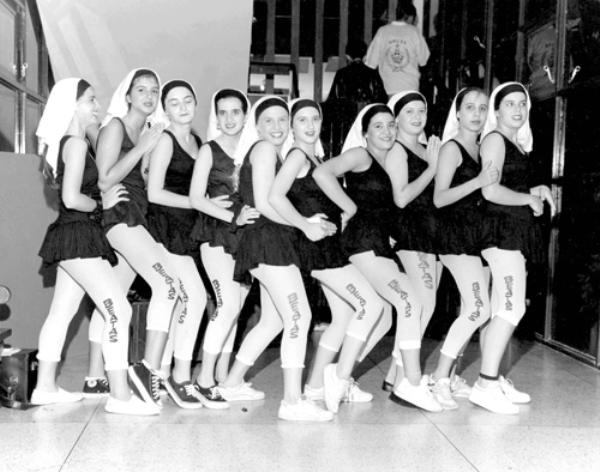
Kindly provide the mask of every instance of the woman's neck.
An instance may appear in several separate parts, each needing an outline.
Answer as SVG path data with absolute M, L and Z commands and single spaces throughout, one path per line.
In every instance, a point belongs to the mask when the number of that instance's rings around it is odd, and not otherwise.
M 131 107 L 130 109 L 123 119 L 123 122 L 127 124 L 131 130 L 140 131 L 142 130 L 146 122 L 148 115 L 145 114 Z
M 79 137 L 83 139 L 84 139 L 86 135 L 85 132 L 85 128 L 80 122 L 77 118 L 78 117 L 74 116 L 65 134 Z
M 179 141 L 184 143 L 188 143 L 192 137 L 191 124 L 180 124 L 171 122 L 168 128 L 178 139 Z
M 409 147 L 414 148 L 418 146 L 418 135 L 411 134 L 406 132 L 406 131 L 399 129 L 396 135 L 396 139 Z
M 518 130 L 518 128 L 515 128 L 507 126 L 500 122 L 497 125 L 497 126 L 496 130 L 500 132 L 510 140 L 514 142 L 516 142 L 516 138 Z
M 463 144 L 469 146 L 477 146 L 477 140 L 479 133 L 460 127 L 457 136 L 456 134 L 456 139 L 460 141 Z
M 315 154 L 315 143 L 308 143 L 300 141 L 295 140 L 293 144 L 293 146 L 300 149 L 306 153 L 310 158 L 314 158 Z

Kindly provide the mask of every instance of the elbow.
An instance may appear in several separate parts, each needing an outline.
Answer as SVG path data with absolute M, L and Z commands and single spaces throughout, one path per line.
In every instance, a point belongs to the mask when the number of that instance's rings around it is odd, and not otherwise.
M 255 202 L 255 209 L 261 214 L 268 214 L 270 209 L 269 205 L 265 202 Z
M 407 199 L 405 198 L 400 197 L 396 197 L 395 199 L 394 197 L 394 202 L 397 207 L 401 209 L 404 209 L 408 204 L 409 203 Z
M 439 209 L 440 208 L 444 206 L 445 206 L 440 198 L 434 195 L 433 202 L 435 207 Z
M 76 210 L 77 208 L 76 198 L 74 196 L 70 195 L 63 195 L 62 197 L 63 203 L 66 208 L 70 210 Z
M 159 201 L 159 192 L 156 192 L 158 191 L 148 189 L 147 194 L 148 202 L 150 203 L 157 204 L 161 203 Z
M 488 201 L 492 201 L 494 194 L 494 189 L 489 187 L 492 187 L 490 186 L 485 186 L 487 187 L 483 187 L 481 191 L 484 199 Z
M 99 189 L 101 192 L 105 192 L 109 190 L 112 186 L 112 184 L 105 179 L 99 179 L 97 184 Z

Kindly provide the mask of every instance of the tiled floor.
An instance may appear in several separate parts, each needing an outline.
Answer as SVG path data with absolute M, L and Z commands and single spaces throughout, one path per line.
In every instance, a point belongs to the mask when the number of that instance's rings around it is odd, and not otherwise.
M 265 401 L 235 405 L 227 411 L 206 410 L 183 411 L 168 402 L 159 417 L 147 418 L 125 417 L 104 414 L 102 401 L 88 400 L 76 405 L 39 407 L 24 411 L 0 409 L 0 471 L 220 471 L 387 471 L 484 471 L 563 472 L 600 470 L 600 372 L 539 344 L 519 343 L 515 350 L 516 363 L 510 375 L 517 385 L 532 394 L 534 401 L 517 416 L 509 417 L 494 415 L 461 400 L 459 411 L 431 414 L 395 405 L 379 388 L 388 362 L 389 340 L 385 342 L 359 369 L 361 386 L 376 395 L 371 404 L 342 405 L 334 422 L 327 424 L 291 424 L 277 420 L 276 412 L 281 393 L 281 375 L 276 350 L 269 350 L 253 370 L 252 383 L 268 393 Z M 59 383 L 69 389 L 81 388 L 86 359 L 70 359 L 63 368 Z M 471 345 L 466 357 L 468 366 L 464 374 L 471 382 L 477 375 L 476 345 Z M 428 355 L 427 364 L 430 368 L 437 358 L 437 352 Z M 430 352 L 435 345 L 429 341 L 427 347 Z

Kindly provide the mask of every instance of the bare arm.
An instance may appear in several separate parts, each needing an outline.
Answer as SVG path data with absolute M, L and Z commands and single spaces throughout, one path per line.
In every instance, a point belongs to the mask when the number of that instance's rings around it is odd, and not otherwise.
M 437 164 L 437 155 L 434 163 L 429 163 L 428 167 L 423 171 L 419 177 L 411 182 L 408 181 L 408 169 L 407 154 L 404 148 L 396 142 L 388 154 L 386 159 L 385 166 L 392 183 L 394 202 L 398 207 L 403 208 L 405 207 L 423 192 L 432 180 L 435 175 Z
M 461 154 L 457 144 L 451 141 L 449 141 L 442 146 L 438 163 L 435 180 L 434 195 L 434 203 L 437 208 L 448 206 L 462 199 L 481 188 L 498 180 L 498 173 L 497 169 L 493 167 L 491 162 L 487 163 L 478 176 L 468 181 L 454 187 L 450 187 L 456 170 L 460 165 Z
M 151 150 L 159 138 L 163 128 L 162 126 L 154 126 L 149 130 L 141 134 L 137 145 L 133 148 L 119 160 L 120 153 L 125 131 L 123 127 L 117 119 L 113 119 L 103 128 L 102 128 L 98 137 L 96 159 L 99 175 L 98 185 L 101 191 L 105 191 L 114 185 L 121 182 L 138 163 L 145 153 Z
M 275 178 L 275 167 L 278 157 L 275 147 L 271 144 L 265 141 L 260 141 L 253 149 L 249 157 L 252 167 L 252 180 L 255 208 L 263 215 L 274 222 L 289 226 L 291 224 L 277 213 L 277 212 L 270 204 L 268 198 L 270 189 Z
M 348 196 L 338 181 L 338 177 L 342 176 L 348 172 L 360 172 L 369 168 L 371 162 L 366 152 L 363 148 L 353 148 L 338 156 L 327 161 L 319 166 L 313 173 L 313 177 L 315 181 L 321 189 L 344 213 L 348 218 L 353 216 L 357 212 L 357 207 L 353 200 Z
M 496 133 L 487 136 L 482 142 L 480 152 L 483 166 L 488 165 L 488 162 L 499 170 L 499 178 L 497 182 L 487 186 L 482 189 L 482 193 L 485 199 L 489 201 L 500 205 L 515 206 L 522 206 L 531 205 L 533 200 L 533 196 L 529 194 L 514 191 L 500 184 L 505 155 L 505 145 L 502 137 Z
M 189 197 L 192 207 L 201 212 L 218 219 L 231 223 L 234 216 L 233 212 L 220 206 L 215 204 L 211 199 L 207 197 L 207 188 L 209 176 L 213 163 L 212 150 L 208 144 L 204 144 L 200 149 L 198 157 L 195 163 L 190 189 L 190 193 Z
M 81 188 L 85 164 L 86 154 L 88 149 L 88 145 L 84 140 L 77 138 L 69 138 L 63 147 L 62 158 L 65 165 L 62 184 L 61 195 L 64 205 L 69 209 L 84 212 L 91 212 L 95 210 L 97 206 L 97 202 L 93 199 L 81 193 Z
M 306 166 L 307 160 L 301 151 L 295 150 L 290 153 L 276 176 L 270 190 L 268 200 L 271 206 L 284 218 L 293 226 L 301 230 L 310 240 L 315 241 L 321 239 L 330 233 L 317 221 L 312 221 L 300 214 L 287 197 L 287 195 L 295 180 Z M 321 214 L 321 219 L 325 216 Z M 336 231 L 332 227 L 331 231 Z
M 171 138 L 164 132 L 151 153 L 147 187 L 148 200 L 152 203 L 177 208 L 188 209 L 192 208 L 188 196 L 179 194 L 164 189 L 166 173 L 172 158 L 173 150 L 173 143 Z

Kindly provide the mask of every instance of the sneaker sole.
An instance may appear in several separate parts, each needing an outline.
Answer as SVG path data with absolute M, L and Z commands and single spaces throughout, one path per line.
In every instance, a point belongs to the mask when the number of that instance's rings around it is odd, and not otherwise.
M 507 415 L 514 415 L 519 413 L 519 410 L 513 411 L 510 412 L 506 411 L 501 411 L 492 409 L 485 405 L 474 400 L 470 398 L 469 397 L 469 401 L 473 404 L 485 410 L 496 414 Z
M 146 389 L 143 383 L 137 375 L 131 365 L 128 370 L 129 377 L 131 381 L 135 391 L 134 393 L 140 398 L 144 401 L 150 404 L 154 405 L 158 407 L 158 404 L 154 400 L 151 395 Z
M 150 412 L 127 412 L 123 411 L 111 410 L 105 407 L 104 410 L 106 413 L 118 415 L 129 416 L 156 416 L 160 414 L 160 411 Z
M 107 392 L 105 393 L 84 393 L 82 394 L 83 398 L 89 399 L 100 398 L 105 398 L 109 396 L 109 393 Z
M 198 398 L 202 405 L 208 409 L 221 410 L 231 408 L 227 400 L 223 401 L 213 401 L 207 398 L 199 392 L 199 398 Z
M 169 383 L 168 381 L 164 381 L 164 386 L 168 395 L 178 407 L 185 409 L 199 409 L 203 406 L 200 401 L 196 402 L 188 402 L 182 399 L 178 396 L 176 392 Z
M 443 407 L 439 410 L 432 410 L 424 407 L 416 403 L 414 403 L 404 398 L 403 398 L 395 392 L 391 392 L 393 393 L 389 396 L 391 397 L 392 395 L 398 399 L 397 403 L 402 404 L 407 404 L 417 409 L 433 413 L 438 413 L 443 411 Z

